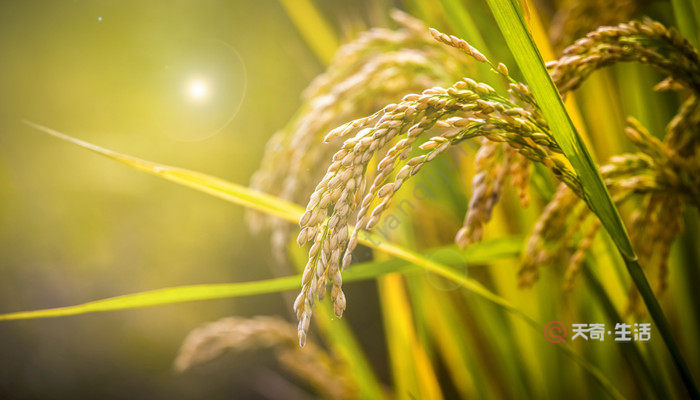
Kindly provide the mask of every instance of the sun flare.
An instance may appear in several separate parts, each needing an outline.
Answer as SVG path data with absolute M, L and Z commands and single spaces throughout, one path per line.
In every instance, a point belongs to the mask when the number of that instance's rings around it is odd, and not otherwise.
M 198 79 L 194 79 L 187 83 L 187 94 L 190 99 L 197 101 L 203 101 L 208 97 L 209 93 L 209 88 L 207 84 L 204 80 Z

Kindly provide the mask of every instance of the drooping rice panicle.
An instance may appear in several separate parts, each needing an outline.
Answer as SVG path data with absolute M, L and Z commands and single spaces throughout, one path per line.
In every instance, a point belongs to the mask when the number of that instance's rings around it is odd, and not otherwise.
M 601 225 L 599 220 L 595 219 L 591 224 L 587 231 L 584 234 L 575 251 L 569 259 L 567 269 L 565 273 L 564 289 L 568 291 L 572 290 L 574 286 L 574 280 L 579 273 L 582 265 L 585 259 L 586 254 L 592 245 L 596 235 Z
M 489 141 L 485 137 L 474 159 L 475 173 L 472 183 L 472 193 L 463 227 L 456 233 L 455 242 L 463 248 L 482 239 L 484 226 L 490 219 L 493 210 L 502 192 L 506 174 L 510 171 L 510 154 L 502 143 Z
M 506 67 L 499 65 L 492 68 L 509 80 L 511 99 L 506 99 L 488 85 L 466 78 L 447 88 L 435 87 L 418 94 L 406 95 L 400 103 L 391 104 L 369 117 L 355 120 L 330 133 L 330 137 L 355 135 L 345 142 L 332 158 L 332 162 L 310 198 L 304 215 L 300 221 L 301 230 L 298 239 L 300 245 L 311 242 L 309 257 L 302 279 L 302 289 L 294 305 L 299 321 L 299 342 L 304 344 L 314 301 L 324 296 L 327 283 L 334 285 L 331 294 L 336 315 L 340 317 L 346 306 L 346 299 L 342 289 L 341 271 L 350 264 L 360 231 L 372 229 L 390 205 L 393 196 L 407 179 L 419 172 L 422 167 L 444 151 L 466 139 L 480 137 L 484 140 L 480 159 L 484 161 L 484 174 L 475 179 L 476 193 L 468 213 L 466 231 L 472 236 L 466 240 L 480 240 L 482 226 L 488 219 L 510 167 L 509 159 L 516 153 L 532 161 L 544 164 L 575 193 L 581 194 L 580 184 L 574 172 L 560 157 L 561 150 L 551 136 L 526 86 L 511 80 Z M 448 42 L 438 31 L 431 31 L 434 37 L 460 49 L 481 62 L 489 62 L 465 42 L 450 38 Z M 486 175 L 491 143 L 502 152 L 504 161 L 498 164 L 495 181 Z M 349 218 L 355 212 L 355 230 L 347 237 Z M 370 160 L 379 156 L 375 171 L 368 171 Z M 420 145 L 420 138 L 429 130 L 432 136 Z M 417 149 L 426 153 L 408 158 Z
M 629 119 L 625 133 L 641 153 L 614 156 L 600 169 L 606 184 L 613 194 L 616 203 L 623 203 L 634 197 L 642 197 L 641 207 L 634 214 L 632 225 L 633 238 L 641 264 L 651 270 L 657 270 L 657 292 L 664 290 L 667 271 L 668 253 L 673 240 L 681 231 L 683 202 L 700 205 L 700 162 L 697 155 L 700 141 L 700 116 L 697 97 L 700 68 L 697 51 L 675 31 L 646 18 L 643 22 L 633 21 L 613 27 L 602 27 L 584 37 L 565 50 L 565 55 L 561 59 L 548 63 L 553 79 L 563 94 L 578 87 L 586 77 L 596 69 L 622 61 L 635 61 L 649 64 L 669 76 L 656 89 L 690 89 L 691 94 L 669 125 L 663 142 L 655 138 L 634 119 Z M 528 242 L 521 271 L 521 284 L 531 284 L 538 265 L 551 263 L 554 257 L 545 250 L 554 243 L 541 239 L 552 215 L 564 215 L 572 211 L 575 204 L 563 202 L 558 194 L 538 222 Z M 571 286 L 577 268 L 576 264 L 585 257 L 586 248 L 590 246 L 596 229 L 593 225 L 580 242 L 573 247 L 577 249 L 569 259 L 570 265 L 565 285 Z M 662 214 L 665 221 L 669 221 L 669 230 L 653 229 L 654 219 Z M 635 308 L 635 292 L 631 290 L 630 309 Z M 578 225 L 574 224 L 567 228 L 573 233 Z M 647 233 L 657 231 L 656 235 Z
M 604 26 L 595 30 L 565 49 L 564 54 L 560 59 L 548 62 L 547 66 L 553 79 L 562 95 L 577 88 L 594 70 L 619 62 L 633 61 L 650 65 L 664 74 L 668 75 L 674 82 L 700 94 L 700 63 L 697 50 L 673 29 L 669 29 L 655 21 L 646 18 L 643 22 L 632 21 L 614 26 Z
M 559 50 L 574 40 L 599 26 L 613 25 L 630 19 L 639 6 L 638 1 L 634 0 L 618 0 L 614 1 L 602 0 L 564 0 L 556 9 L 549 28 L 549 37 L 554 46 Z
M 530 161 L 525 157 L 509 149 L 508 149 L 512 154 L 510 155 L 511 159 L 511 166 L 509 172 L 513 186 L 516 188 L 519 199 L 523 207 L 527 207 L 530 202 L 529 188 L 530 180 Z
M 614 156 L 600 170 L 606 184 L 613 194 L 616 204 L 620 204 L 634 197 L 641 197 L 640 205 L 633 214 L 631 226 L 631 238 L 641 264 L 650 271 L 656 271 L 656 290 L 660 295 L 665 289 L 668 270 L 668 257 L 673 240 L 682 230 L 684 202 L 695 203 L 700 169 L 697 159 L 690 162 L 685 158 L 674 156 L 667 143 L 655 138 L 636 120 L 629 118 L 625 133 L 632 143 L 639 149 L 641 153 Z M 543 232 L 556 232 L 556 238 L 548 242 L 561 242 L 560 231 L 563 227 L 553 228 L 550 215 L 565 215 L 574 213 L 573 208 L 576 203 L 558 201 L 559 193 L 537 223 L 528 242 L 521 271 L 526 277 L 525 282 L 531 285 L 537 267 L 551 263 L 553 258 L 544 256 L 548 240 L 542 237 Z M 598 227 L 592 226 L 580 242 L 574 246 L 576 252 L 570 257 L 565 286 L 570 289 L 580 264 L 592 242 Z M 628 310 L 636 310 L 638 301 L 636 293 L 632 288 Z M 684 124 L 675 119 L 669 126 L 669 133 Z M 567 228 L 569 235 L 579 230 L 577 225 L 569 224 Z
M 551 250 L 548 244 L 551 238 L 557 238 L 561 236 L 565 233 L 567 217 L 570 215 L 571 210 L 576 204 L 578 199 L 574 193 L 562 183 L 559 186 L 552 200 L 545 208 L 535 224 L 533 230 L 526 243 L 519 272 L 519 282 L 520 286 L 531 286 L 537 279 L 539 275 L 539 269 L 542 265 L 546 265 L 551 258 Z
M 462 76 L 465 70 L 465 59 L 455 50 L 445 48 L 434 41 L 421 22 L 397 11 L 391 14 L 400 25 L 400 29 L 394 30 L 379 28 L 363 33 L 354 41 L 342 46 L 326 72 L 315 80 L 304 93 L 305 102 L 298 116 L 284 129 L 275 135 L 268 144 L 260 169 L 251 180 L 251 187 L 297 203 L 308 197 L 315 181 L 319 180 L 323 171 L 320 167 L 338 148 L 344 136 L 354 135 L 357 130 L 353 124 L 338 125 L 345 121 L 369 114 L 368 118 L 353 121 L 371 122 L 374 118 L 371 113 L 409 93 L 423 90 L 441 83 L 450 83 Z M 277 264 L 284 264 L 291 230 L 287 224 L 272 217 L 267 217 L 251 212 L 248 217 L 252 227 L 259 229 L 265 227 L 272 231 L 271 240 Z M 318 145 L 322 138 L 328 145 Z
M 190 332 L 181 347 L 174 364 L 175 371 L 181 372 L 214 359 L 228 351 L 238 352 L 266 348 L 274 349 L 278 360 L 283 367 L 307 383 L 326 398 L 343 399 L 352 399 L 356 394 L 356 386 L 352 381 L 345 365 L 313 342 L 311 340 L 303 350 L 296 345 L 296 329 L 293 325 L 277 317 L 258 316 L 253 318 L 228 317 L 202 326 Z
M 683 104 L 678 113 L 667 126 L 666 135 L 664 139 L 670 158 L 679 158 L 691 162 L 695 159 L 695 163 L 700 152 L 700 135 L 697 134 L 700 132 L 700 102 L 699 97 L 695 95 L 691 95 Z

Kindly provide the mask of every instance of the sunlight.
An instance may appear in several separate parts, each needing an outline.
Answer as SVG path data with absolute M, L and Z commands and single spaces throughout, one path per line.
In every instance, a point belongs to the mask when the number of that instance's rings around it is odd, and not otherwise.
M 209 93 L 208 86 L 206 82 L 200 79 L 193 79 L 188 83 L 187 88 L 187 93 L 189 97 L 193 100 L 197 101 L 201 101 L 207 98 Z

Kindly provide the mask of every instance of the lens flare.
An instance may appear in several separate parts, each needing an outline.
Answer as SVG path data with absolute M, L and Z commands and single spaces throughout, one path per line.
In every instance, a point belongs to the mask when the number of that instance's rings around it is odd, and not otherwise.
M 193 79 L 188 83 L 187 88 L 187 93 L 189 97 L 193 100 L 197 101 L 201 101 L 207 98 L 209 90 L 208 91 L 208 86 L 206 82 L 200 79 Z

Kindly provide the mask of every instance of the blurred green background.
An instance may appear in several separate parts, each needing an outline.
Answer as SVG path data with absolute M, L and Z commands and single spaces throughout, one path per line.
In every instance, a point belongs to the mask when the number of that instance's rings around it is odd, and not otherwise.
M 109 148 L 167 164 L 183 166 L 246 184 L 258 165 L 267 139 L 289 119 L 299 104 L 299 93 L 323 67 L 305 44 L 278 1 L 69 1 L 1 2 L 0 11 L 0 235 L 0 312 L 68 305 L 120 294 L 183 284 L 247 281 L 271 277 L 269 246 L 265 238 L 252 236 L 244 224 L 242 208 L 134 171 L 41 134 L 20 122 L 26 118 Z M 199 324 L 230 315 L 280 315 L 292 320 L 280 295 L 223 300 L 49 320 L 0 324 L 0 398 L 227 398 L 291 396 L 299 390 L 287 386 L 287 377 L 268 353 L 260 352 L 225 358 L 201 370 L 179 376 L 171 372 L 171 363 L 184 336 Z M 360 14 L 360 4 L 326 4 L 329 18 Z M 356 323 L 380 325 L 380 320 L 370 315 Z M 384 341 L 368 343 L 370 352 Z

